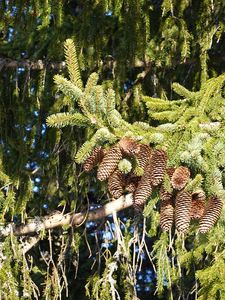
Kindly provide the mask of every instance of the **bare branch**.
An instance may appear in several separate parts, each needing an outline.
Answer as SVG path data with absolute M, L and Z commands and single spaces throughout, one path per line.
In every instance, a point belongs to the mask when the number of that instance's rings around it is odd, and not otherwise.
M 0 70 L 3 68 L 24 68 L 41 70 L 47 68 L 54 69 L 58 70 L 67 68 L 66 67 L 66 63 L 63 61 L 59 62 L 47 61 L 40 59 L 36 61 L 34 61 L 27 59 L 21 59 L 15 60 L 10 58 L 4 57 L 0 57 Z M 143 78 L 141 78 L 136 81 L 140 81 L 144 79 L 143 77 L 146 77 L 147 73 L 149 73 L 149 61 L 147 64 L 145 61 L 139 60 L 137 59 L 132 67 L 139 68 L 146 68 L 146 69 L 141 76 Z M 172 62 L 174 66 L 179 65 L 185 65 L 196 64 L 198 60 L 190 59 L 186 59 L 185 61 L 181 62 L 180 60 Z M 211 57 L 211 58 L 215 64 L 220 64 L 225 61 L 225 56 L 220 56 L 218 61 L 218 57 L 212 56 Z M 148 72 L 145 74 L 146 70 Z M 108 59 L 108 57 L 105 58 Z M 110 59 L 113 60 L 113 58 Z M 113 62 L 116 63 L 116 61 Z
M 146 67 L 146 68 L 142 73 L 138 74 L 138 75 L 132 86 L 132 88 L 130 88 L 126 94 L 126 95 L 123 100 L 125 102 L 126 102 L 130 99 L 133 94 L 134 90 L 133 91 L 133 87 L 142 82 L 151 71 L 152 67 L 151 63 L 149 62 Z
M 63 60 L 63 62 L 53 62 L 40 60 L 34 61 L 28 60 L 30 59 L 19 60 L 15 60 L 7 58 L 0 58 L 0 70 L 3 68 L 19 68 L 34 69 L 41 70 L 46 68 L 55 69 L 64 69 L 66 68 L 66 64 Z
M 64 69 L 66 68 L 66 64 L 65 61 L 60 62 L 46 61 L 40 59 L 36 61 L 34 61 L 27 59 L 15 60 L 10 58 L 0 57 L 0 70 L 3 68 L 13 69 L 14 68 L 21 68 L 32 69 L 41 70 L 47 68 L 59 70 L 57 69 Z M 144 61 L 136 60 L 133 67 L 144 67 L 145 65 Z
M 37 217 L 31 220 L 27 224 L 16 226 L 14 224 L 10 224 L 0 229 L 0 237 L 5 237 L 11 234 L 11 233 L 17 236 L 21 236 L 26 235 L 33 233 L 37 233 L 41 230 L 53 229 L 53 228 L 65 226 L 66 225 L 77 226 L 81 225 L 85 221 L 94 221 L 105 217 L 113 213 L 113 212 L 117 212 L 129 207 L 133 205 L 133 198 L 132 194 L 127 194 L 126 196 L 122 196 L 118 199 L 110 202 L 98 209 L 87 212 L 74 213 L 70 213 L 63 215 L 62 213 L 58 212 L 51 215 L 46 216 L 42 218 Z
M 22 247 L 23 253 L 25 254 L 32 248 L 40 241 L 40 236 L 38 235 L 34 235 L 36 236 L 21 237 L 20 239 Z

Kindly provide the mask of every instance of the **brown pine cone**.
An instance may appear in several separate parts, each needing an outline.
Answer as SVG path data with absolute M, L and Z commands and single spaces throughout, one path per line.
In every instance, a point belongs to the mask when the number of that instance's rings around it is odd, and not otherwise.
M 187 232 L 189 226 L 191 214 L 191 209 L 192 197 L 190 193 L 184 190 L 182 190 L 178 192 L 176 196 L 175 209 L 175 221 L 176 227 L 179 232 L 183 233 Z
M 140 151 L 140 145 L 135 141 L 127 137 L 123 137 L 118 143 L 119 146 L 122 153 L 126 155 L 135 155 L 139 153 Z
M 181 167 L 176 168 L 175 172 L 173 174 L 171 179 L 171 183 L 174 189 L 179 190 L 183 189 L 188 181 L 190 177 L 190 172 L 188 168 L 183 166 L 179 166 Z
M 211 197 L 208 202 L 203 215 L 201 219 L 200 218 L 199 232 L 204 233 L 205 233 L 211 229 L 218 219 L 222 210 L 223 204 L 222 200 L 216 197 Z
M 134 199 L 134 208 L 141 211 L 142 210 L 147 199 L 147 198 L 151 196 L 152 192 L 151 177 L 149 172 L 145 172 L 143 176 L 141 178 L 138 184 L 137 188 L 135 192 Z
M 174 167 L 170 167 L 166 169 L 166 172 L 170 178 L 171 179 L 175 171 L 175 168 Z
M 191 209 L 191 219 L 199 219 L 203 216 L 205 207 L 205 201 L 197 200 L 192 200 Z
M 170 199 L 166 200 L 162 200 L 160 203 L 160 226 L 163 231 L 170 231 L 168 230 L 172 227 L 174 216 L 174 212 L 173 201 L 171 197 Z
M 192 193 L 192 198 L 191 215 L 191 219 L 199 219 L 203 216 L 205 208 L 205 198 L 206 200 L 205 194 L 203 190 L 200 189 Z
M 159 192 L 160 198 L 162 201 L 167 201 L 171 199 L 172 197 L 173 192 L 170 192 L 166 191 L 164 187 L 163 188 L 163 184 L 160 188 Z
M 172 226 L 174 218 L 174 206 L 173 195 L 173 191 L 169 192 L 165 190 L 164 186 L 162 185 L 159 192 L 161 201 L 160 204 L 160 226 L 163 231 L 169 231 L 169 230 Z M 166 169 L 166 172 L 170 178 L 171 178 L 175 170 L 176 169 L 171 167 Z
M 134 177 L 128 176 L 127 181 L 126 179 L 126 184 L 125 188 L 128 192 L 133 193 L 136 191 L 138 184 L 140 180 L 140 177 Z
M 139 166 L 144 170 L 145 170 L 145 167 L 149 164 L 151 156 L 151 149 L 148 145 L 140 144 L 140 150 L 138 154 L 137 153 L 136 157 L 138 161 Z
M 125 177 L 122 172 L 117 169 L 109 176 L 108 183 L 108 189 L 113 198 L 117 199 L 123 195 L 123 191 L 125 184 Z
M 102 181 L 107 179 L 115 170 L 116 169 L 119 162 L 122 158 L 122 154 L 120 150 L 120 148 L 117 144 L 113 146 L 110 149 L 103 158 L 103 159 L 98 169 L 97 176 L 98 180 Z
M 205 194 L 203 190 L 200 189 L 192 193 L 192 201 L 195 201 L 196 200 L 205 202 L 206 198 Z
M 94 166 L 101 162 L 103 158 L 104 154 L 104 149 L 100 146 L 101 147 L 96 147 L 92 152 L 91 154 L 86 160 L 83 165 L 83 168 L 85 172 L 88 172 L 92 170 Z
M 166 168 L 167 158 L 167 154 L 162 150 L 154 150 L 152 154 L 149 165 L 146 168 L 146 173 L 147 171 L 150 175 L 151 182 L 152 186 L 156 186 L 160 184 L 162 182 Z

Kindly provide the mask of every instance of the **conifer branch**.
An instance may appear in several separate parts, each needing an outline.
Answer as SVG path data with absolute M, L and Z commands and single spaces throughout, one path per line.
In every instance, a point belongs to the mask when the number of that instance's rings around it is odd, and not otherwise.
M 6 237 L 12 234 L 16 236 L 22 236 L 40 232 L 42 230 L 52 229 L 58 227 L 66 226 L 67 225 L 74 226 L 78 226 L 82 224 L 86 221 L 95 221 L 104 218 L 108 216 L 114 212 L 118 212 L 133 205 L 133 199 L 132 194 L 127 194 L 126 196 L 122 196 L 116 200 L 114 200 L 106 204 L 102 207 L 92 211 L 75 213 L 69 213 L 64 215 L 59 212 L 57 212 L 54 214 L 46 216 L 42 218 L 37 217 L 31 220 L 27 224 L 18 226 L 11 224 L 7 225 L 6 227 L 0 228 L 0 238 Z
M 97 130 L 90 140 L 86 141 L 80 148 L 77 153 L 75 159 L 77 163 L 82 163 L 88 158 L 95 147 L 96 145 L 100 145 L 104 143 L 104 142 L 108 142 L 112 143 L 116 141 L 116 137 L 105 127 L 104 127 Z
M 67 39 L 64 44 L 65 54 L 67 67 L 68 69 L 71 81 L 79 88 L 82 90 L 83 88 L 83 84 L 81 78 L 80 72 L 77 55 L 76 50 L 74 43 L 72 39 Z
M 56 83 L 59 90 L 60 90 L 67 96 L 74 100 L 74 102 L 78 101 L 81 97 L 82 96 L 82 92 L 81 89 L 76 86 L 71 82 L 67 80 L 67 79 L 60 75 L 55 75 L 54 78 L 55 83 Z
M 46 121 L 48 125 L 48 126 L 53 127 L 61 128 L 69 125 L 72 126 L 76 125 L 81 127 L 84 126 L 84 127 L 89 125 L 90 126 L 91 124 L 89 119 L 83 115 L 79 113 L 72 113 L 74 114 L 66 113 L 56 113 L 58 114 L 54 114 L 48 117 Z

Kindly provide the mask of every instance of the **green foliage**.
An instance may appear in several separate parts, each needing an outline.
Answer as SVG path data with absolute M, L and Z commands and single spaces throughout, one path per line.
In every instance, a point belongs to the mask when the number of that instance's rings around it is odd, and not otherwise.
M 11 236 L 4 241 L 4 244 L 1 243 L 0 252 L 0 284 L 0 295 L 2 299 L 13 299 L 11 300 L 21 299 L 21 297 L 27 298 L 31 298 L 33 296 L 38 300 L 39 293 L 38 288 L 32 280 L 30 276 L 30 263 L 26 260 L 25 255 L 22 250 L 20 245 L 15 237 Z M 18 282 L 19 277 L 23 283 L 20 287 Z
M 81 98 L 82 94 L 82 93 L 81 89 L 74 84 L 63 77 L 64 76 L 59 75 L 55 75 L 54 80 L 57 85 L 58 89 L 62 91 L 67 96 L 71 98 L 72 98 L 73 101 L 76 102 Z
M 225 292 L 224 285 L 224 278 L 225 274 L 224 273 L 225 267 L 224 260 L 224 256 L 220 254 L 219 257 L 215 257 L 215 261 L 214 261 L 212 266 L 207 267 L 203 270 L 200 271 L 200 270 L 196 272 L 196 276 L 200 283 L 202 287 L 201 289 L 200 287 L 199 295 L 200 293 L 199 299 L 204 299 L 208 298 L 215 299 L 218 297 L 220 299 L 224 299 Z M 222 270 L 218 273 L 218 269 Z
M 1 201 L 0 204 L 1 210 L 0 208 L 1 214 L 2 219 L 4 219 L 6 213 L 9 213 L 11 217 L 12 216 L 14 215 L 15 199 L 16 194 L 15 193 L 11 188 L 9 188 L 5 196 L 5 198 L 3 193 L 2 192 L 0 197 Z
M 105 127 L 102 128 L 97 130 L 96 132 L 89 141 L 86 141 L 78 151 L 75 159 L 77 163 L 81 163 L 85 161 L 88 158 L 95 147 L 104 143 L 104 142 L 108 142 L 112 143 L 115 142 L 115 136 Z
M 200 187 L 206 192 L 206 196 L 216 195 L 224 200 L 225 171 L 224 122 L 224 59 L 225 5 L 223 0 L 182 1 L 105 1 L 64 1 L 60 0 L 42 1 L 11 1 L 0 1 L 0 218 L 3 226 L 11 222 L 18 224 L 25 222 L 31 217 L 44 215 L 56 209 L 66 212 L 87 210 L 90 204 L 106 201 L 104 185 L 96 181 L 95 175 L 84 174 L 75 162 L 81 163 L 88 157 L 95 146 L 100 145 L 108 148 L 122 137 L 127 136 L 155 148 L 163 148 L 169 155 L 169 166 L 187 165 L 192 173 L 187 188 L 190 192 Z M 74 229 L 79 236 L 74 236 L 68 229 L 44 233 L 38 246 L 31 249 L 26 255 L 22 253 L 23 239 L 11 236 L 0 241 L 0 298 L 5 299 L 41 298 L 54 299 L 69 297 L 79 299 L 85 299 L 83 286 L 90 281 L 88 298 L 111 299 L 113 286 L 118 291 L 121 299 L 134 299 L 136 283 L 135 273 L 155 266 L 157 277 L 157 288 L 154 281 L 146 284 L 152 290 L 147 293 L 148 298 L 161 296 L 166 299 L 194 298 L 199 299 L 223 299 L 224 289 L 224 227 L 224 212 L 214 228 L 206 235 L 196 234 L 196 223 L 192 221 L 189 233 L 182 237 L 172 228 L 169 236 L 159 231 L 158 194 L 157 190 L 149 200 L 143 213 L 144 219 L 139 219 L 133 234 L 131 225 L 134 218 L 132 210 L 123 212 L 128 219 L 124 232 L 119 234 L 110 241 L 112 245 L 105 251 L 101 243 L 102 224 L 108 224 L 108 218 L 90 229 L 83 226 Z M 141 176 L 144 172 L 133 159 L 134 173 Z M 164 186 L 170 192 L 169 179 L 165 177 Z M 146 252 L 152 263 L 141 258 Z M 68 70 L 70 80 L 66 79 L 65 64 Z M 147 232 L 148 248 L 144 242 L 146 236 L 142 232 Z M 66 64 L 62 62 L 64 47 Z M 138 293 L 138 298 L 142 299 L 146 294 Z M 142 233 L 136 231 L 139 225 Z M 139 248 L 138 254 L 133 250 Z
M 72 39 L 67 39 L 64 44 L 64 49 L 67 66 L 69 73 L 71 82 L 73 82 L 76 86 L 82 90 L 83 88 L 83 84 L 81 78 L 76 51 L 75 46 Z
M 157 193 L 153 193 L 153 194 L 151 197 L 151 201 L 149 201 L 145 208 L 143 212 L 144 217 L 148 218 L 147 219 L 148 225 L 148 229 L 147 234 L 151 237 L 156 237 L 158 232 L 159 222 L 159 213 L 156 209 L 156 205 L 159 199 L 159 197 Z
M 132 168 L 132 166 L 131 162 L 127 159 L 123 159 L 119 162 L 118 167 L 118 168 L 122 173 L 126 174 L 130 172 Z
M 117 264 L 114 262 L 106 261 L 106 267 L 104 272 L 100 278 L 100 276 L 96 274 L 92 276 L 89 280 L 88 284 L 85 286 L 86 290 L 86 293 L 89 299 L 101 299 L 106 300 L 111 298 L 111 284 L 112 286 L 116 284 L 116 280 L 113 278 L 113 274 L 116 269 L 117 271 Z M 114 291 L 113 296 L 117 293 Z
M 224 74 L 218 77 L 210 79 L 202 85 L 200 91 L 194 92 L 190 92 L 185 88 L 178 84 L 172 84 L 175 91 L 186 99 L 182 100 L 164 100 L 145 96 L 143 99 L 148 107 L 150 117 L 164 123 L 157 128 L 163 128 L 164 141 L 167 146 L 167 151 L 172 159 L 170 163 L 180 164 L 185 163 L 192 171 L 193 175 L 197 177 L 188 185 L 191 191 L 203 184 L 206 191 L 210 194 L 218 195 L 224 199 L 224 190 L 222 180 L 224 169 L 224 160 L 217 159 L 224 156 L 223 150 L 225 145 L 224 134 L 224 117 L 220 114 L 224 109 L 224 93 L 223 89 L 225 78 Z M 200 171 L 202 175 L 197 175 Z
M 144 96 L 143 99 L 149 111 L 150 125 L 155 120 L 159 122 L 152 126 L 144 123 L 136 123 L 132 124 L 126 121 L 114 107 L 107 111 L 108 105 L 106 105 L 108 96 L 115 98 L 111 89 L 108 93 L 97 83 L 98 77 L 94 72 L 90 77 L 86 85 L 80 107 L 82 113 L 88 112 L 89 122 L 96 131 L 82 146 L 76 155 L 76 162 L 81 163 L 86 160 L 96 146 L 106 143 L 113 144 L 121 137 L 128 136 L 148 143 L 162 145 L 169 155 L 170 165 L 186 164 L 191 170 L 192 176 L 186 188 L 189 192 L 193 192 L 202 187 L 208 196 L 213 194 L 225 200 L 225 195 L 223 179 L 224 175 L 224 159 L 218 161 L 218 157 L 224 157 L 225 142 L 222 133 L 224 129 L 224 118 L 220 112 L 223 108 L 225 102 L 223 90 L 225 75 L 210 79 L 196 92 L 191 92 L 178 83 L 173 84 L 174 91 L 185 99 L 175 100 L 168 100 Z M 163 233 L 155 243 L 151 254 L 156 263 L 157 275 L 157 292 L 160 297 L 167 291 L 169 298 L 173 297 L 175 283 L 180 290 L 189 279 L 179 280 L 182 275 L 181 267 L 185 265 L 187 274 L 193 275 L 190 269 L 190 260 L 199 255 L 195 252 L 189 257 L 184 245 L 184 240 L 183 236 L 178 236 L 174 245 L 168 238 L 167 234 Z M 115 280 L 112 275 L 118 267 L 116 261 L 106 261 L 106 265 L 101 277 L 95 275 L 91 277 L 86 287 L 89 298 L 92 292 L 95 299 L 108 299 L 112 292 L 116 293 Z M 159 196 L 155 194 L 145 209 L 144 214 L 151 224 L 148 234 L 151 238 L 157 235 L 159 220 L 159 215 L 154 209 Z M 55 127 L 59 126 L 57 119 L 61 120 L 60 126 L 67 125 L 75 125 L 82 126 L 82 122 L 74 124 L 62 119 L 60 113 L 48 118 L 48 122 Z M 207 279 L 207 270 L 214 270 L 214 268 L 208 267 L 202 271 L 196 272 L 196 279 L 205 287 Z M 123 159 L 118 166 L 121 171 L 126 174 L 130 170 L 132 165 L 127 159 Z M 68 96 L 75 98 L 76 91 L 69 93 L 69 82 L 60 83 L 60 89 Z M 219 288 L 215 288 L 211 291 L 207 287 L 204 293 L 216 298 Z M 140 176 L 141 171 L 137 163 L 134 172 Z M 171 188 L 165 179 L 165 187 L 169 192 Z M 178 265 L 174 263 L 175 257 Z
M 159 296 L 163 295 L 164 290 L 167 285 L 167 289 L 171 292 L 172 286 L 172 280 L 173 272 L 175 271 L 171 266 L 171 265 L 167 250 L 168 246 L 168 235 L 164 233 L 160 235 L 160 239 L 154 244 L 153 251 L 153 256 L 156 261 L 157 267 L 157 292 Z
M 79 113 L 75 113 L 71 114 L 67 113 L 58 113 L 57 115 L 53 115 L 48 117 L 46 121 L 48 125 L 48 126 L 53 127 L 53 126 L 59 128 L 70 125 L 71 126 L 78 126 L 83 127 L 81 126 L 87 127 L 88 125 L 90 126 L 91 124 L 88 118 L 87 118 L 83 115 Z

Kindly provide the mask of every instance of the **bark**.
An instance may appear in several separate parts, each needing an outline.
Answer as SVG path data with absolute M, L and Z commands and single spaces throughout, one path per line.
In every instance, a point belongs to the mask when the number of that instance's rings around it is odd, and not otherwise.
M 29 221 L 29 223 L 17 226 L 11 223 L 4 227 L 0 228 L 0 237 L 6 237 L 11 234 L 18 236 L 22 236 L 37 233 L 42 230 L 52 229 L 57 227 L 61 227 L 67 225 L 74 226 L 78 226 L 82 225 L 85 221 L 93 221 L 104 218 L 111 214 L 115 211 L 117 212 L 129 207 L 133 205 L 133 198 L 132 194 L 127 194 L 126 196 L 122 196 L 116 200 L 113 201 L 106 204 L 100 208 L 88 212 L 70 213 L 64 215 L 60 212 L 54 213 L 41 218 L 37 217 Z

